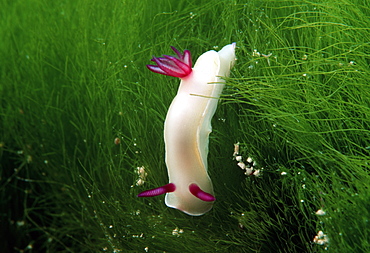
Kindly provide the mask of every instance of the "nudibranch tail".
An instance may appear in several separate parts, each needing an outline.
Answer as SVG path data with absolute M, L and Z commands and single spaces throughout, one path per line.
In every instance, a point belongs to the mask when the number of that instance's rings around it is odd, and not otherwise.
M 189 186 L 189 190 L 193 195 L 201 200 L 208 202 L 211 202 L 216 200 L 216 199 L 213 195 L 203 191 L 203 189 L 202 191 L 198 185 L 193 183 Z
M 153 72 L 165 75 L 182 78 L 188 76 L 192 71 L 192 67 L 191 54 L 189 50 L 185 50 L 182 55 L 175 47 L 171 47 L 176 54 L 178 58 L 171 56 L 167 55 L 163 55 L 163 57 L 154 57 L 150 60 L 153 61 L 158 65 L 146 65 L 148 69 Z
M 174 192 L 176 188 L 174 184 L 172 183 L 170 183 L 163 186 L 156 188 L 148 190 L 142 192 L 137 195 L 139 197 L 152 197 L 160 195 L 171 192 Z

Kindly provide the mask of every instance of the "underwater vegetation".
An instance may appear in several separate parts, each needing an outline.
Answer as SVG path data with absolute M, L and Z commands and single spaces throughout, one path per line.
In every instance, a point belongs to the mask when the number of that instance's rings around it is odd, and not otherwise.
M 370 4 L 360 0 L 318 1 L 238 1 L 220 0 L 202 1 L 164 0 L 152 1 L 22 0 L 14 1 L 0 0 L 0 181 L 0 247 L 3 252 L 369 252 L 370 184 L 370 70 Z M 218 51 L 230 42 L 236 42 L 236 62 L 228 78 L 212 121 L 212 132 L 209 138 L 208 172 L 212 180 L 216 200 L 211 210 L 201 216 L 194 217 L 164 205 L 164 195 L 153 198 L 137 198 L 139 193 L 168 183 L 163 132 L 163 126 L 167 111 L 178 89 L 179 78 L 152 74 L 146 67 L 153 55 L 172 54 L 170 47 L 191 51 L 194 60 L 208 50 Z

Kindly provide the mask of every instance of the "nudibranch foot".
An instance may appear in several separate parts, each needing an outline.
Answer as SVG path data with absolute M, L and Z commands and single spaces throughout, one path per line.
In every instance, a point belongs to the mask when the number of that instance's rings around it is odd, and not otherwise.
M 202 191 L 198 185 L 193 183 L 189 186 L 189 190 L 193 195 L 201 200 L 208 202 L 211 202 L 216 200 L 216 199 L 213 195 L 203 191 L 203 189 Z
M 153 61 L 158 65 L 146 65 L 148 69 L 153 72 L 165 75 L 176 77 L 183 78 L 189 75 L 192 71 L 192 67 L 191 54 L 189 50 L 185 50 L 183 55 L 175 47 L 171 47 L 176 54 L 177 54 L 178 58 L 171 56 L 167 55 L 163 55 L 163 57 L 154 57 L 150 60 Z
M 174 192 L 176 188 L 174 184 L 172 183 L 170 183 L 163 186 L 156 188 L 148 190 L 142 192 L 137 195 L 139 197 L 152 197 L 161 195 L 166 193 L 173 192 Z

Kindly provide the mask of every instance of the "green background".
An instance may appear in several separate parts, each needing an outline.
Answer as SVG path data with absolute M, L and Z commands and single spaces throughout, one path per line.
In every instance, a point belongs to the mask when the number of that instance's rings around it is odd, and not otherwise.
M 370 2 L 361 0 L 315 1 L 267 1 L 115 0 L 108 1 L 86 0 L 0 0 L 0 248 L 5 252 L 326 252 L 369 252 L 370 162 L 370 70 Z M 179 79 L 152 73 L 145 68 L 153 55 L 172 54 L 170 46 L 191 50 L 194 63 L 199 54 L 212 49 L 218 50 L 231 42 L 237 42 L 237 62 L 229 78 L 212 122 L 213 131 L 210 137 L 209 170 L 214 186 L 217 200 L 212 210 L 201 217 L 193 217 L 165 206 L 163 196 L 145 199 L 135 197 L 139 192 L 166 184 L 168 179 L 164 159 L 163 124 L 168 107 L 177 91 Z M 261 177 L 245 176 L 233 158 L 234 145 L 238 141 L 244 160 L 250 155 L 257 163 L 256 168 L 263 169 Z M 136 167 L 144 166 L 148 174 L 143 186 L 136 186 Z M 323 245 L 314 244 L 313 239 L 321 229 L 330 240 Z M 321 208 L 327 213 L 321 217 L 314 213 Z M 120 139 L 119 146 L 114 143 L 115 137 Z

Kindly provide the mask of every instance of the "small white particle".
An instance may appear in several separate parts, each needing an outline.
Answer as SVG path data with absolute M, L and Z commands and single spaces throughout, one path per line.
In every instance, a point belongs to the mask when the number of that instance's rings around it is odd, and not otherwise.
M 319 245 L 327 245 L 329 242 L 329 238 L 322 232 L 324 231 L 319 231 L 317 235 L 314 237 L 313 242 Z
M 326 214 L 326 212 L 324 210 L 320 209 L 318 210 L 317 210 L 315 214 L 319 216 L 327 215 Z
M 233 156 L 237 156 L 239 153 L 240 147 L 240 143 L 238 142 L 234 144 L 234 151 Z
M 246 168 L 246 172 L 243 174 L 247 175 L 251 175 L 253 173 L 253 169 L 250 168 Z
M 139 178 L 136 182 L 136 186 L 141 186 L 146 182 L 141 178 Z
M 257 177 L 260 176 L 260 170 L 255 170 L 253 173 L 253 175 Z
M 178 228 L 177 227 L 172 231 L 172 235 L 177 235 L 178 237 Z
M 252 55 L 252 56 L 256 57 L 260 57 L 261 54 L 256 50 L 258 49 L 254 49 Z
M 242 169 L 244 170 L 246 167 L 246 166 L 243 162 L 239 162 L 237 165 Z
M 18 227 L 23 226 L 25 225 L 25 221 L 18 221 L 16 222 L 17 226 L 20 226 Z

